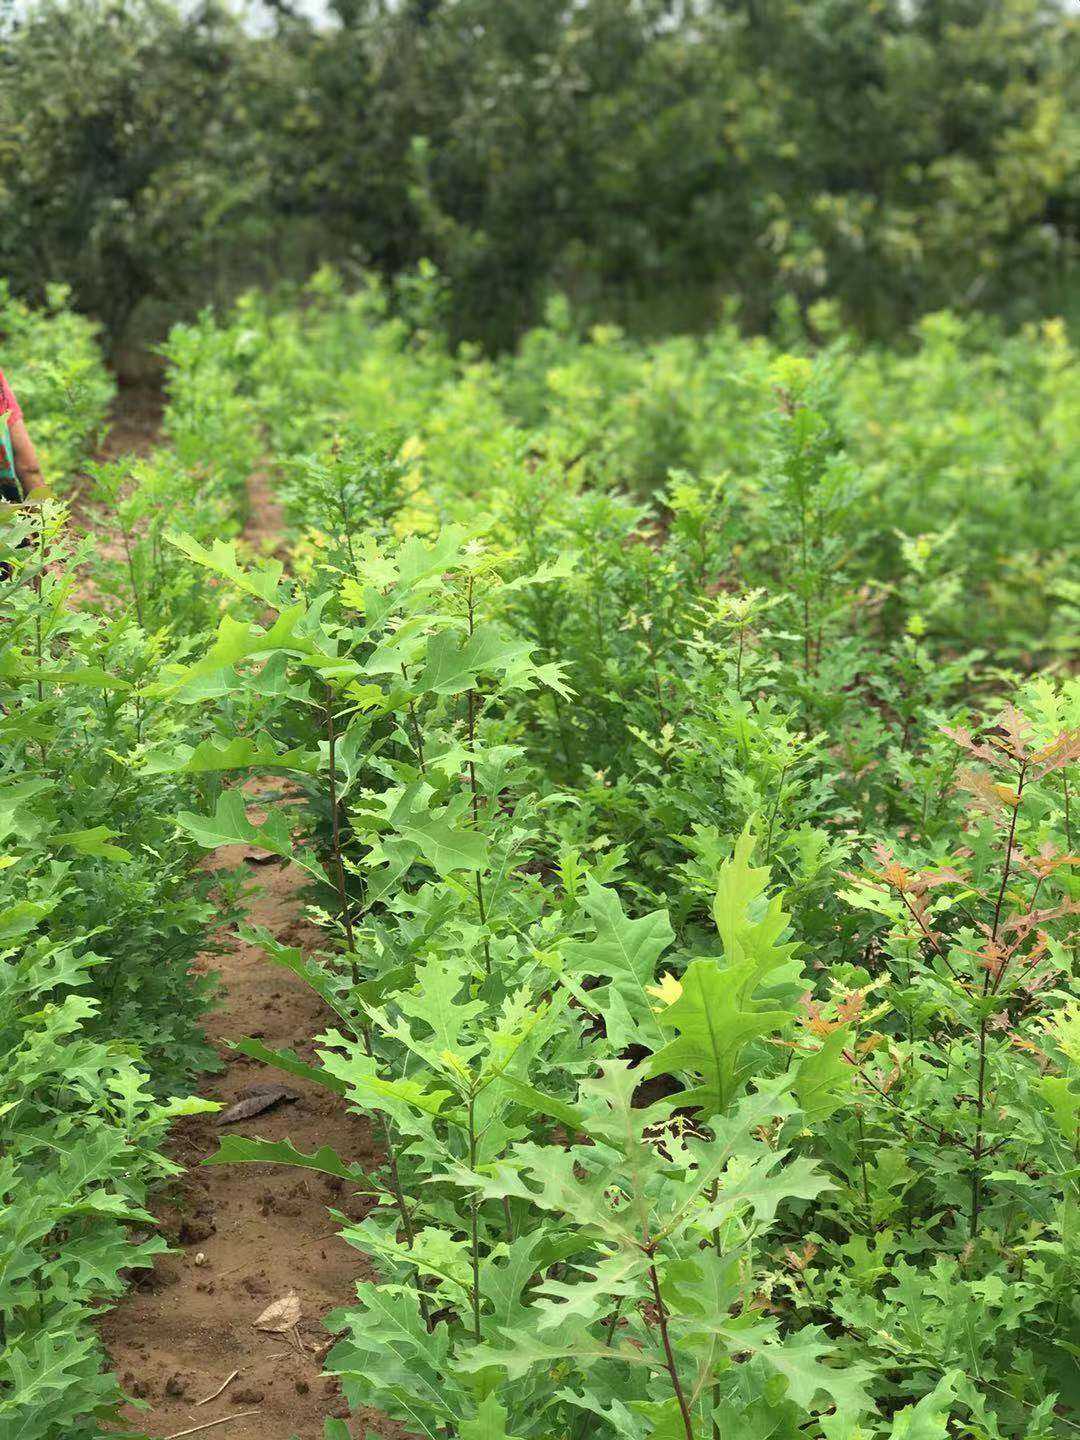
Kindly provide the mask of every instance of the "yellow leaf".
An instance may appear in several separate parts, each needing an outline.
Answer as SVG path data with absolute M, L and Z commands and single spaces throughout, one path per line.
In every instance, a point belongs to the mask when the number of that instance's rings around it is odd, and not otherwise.
M 657 1012 L 673 1003 L 682 996 L 683 988 L 682 983 L 669 973 L 665 972 L 658 985 L 650 985 L 645 987 L 648 993 L 657 997 L 663 1002 L 661 1006 L 652 1007 Z

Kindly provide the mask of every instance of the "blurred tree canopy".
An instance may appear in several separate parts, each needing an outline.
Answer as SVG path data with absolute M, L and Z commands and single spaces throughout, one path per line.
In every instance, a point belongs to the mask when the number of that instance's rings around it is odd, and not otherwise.
M 397 0 L 331 0 L 331 20 L 316 26 L 285 0 L 271 0 L 269 25 L 252 26 L 211 0 L 180 8 L 165 0 L 43 0 L 16 14 L 0 0 L 0 270 L 19 294 L 36 299 L 50 280 L 70 283 L 76 302 L 120 338 L 146 306 L 171 316 L 252 282 L 301 277 L 324 259 L 397 275 L 429 256 L 450 279 L 453 336 L 502 346 L 533 320 L 554 285 L 619 315 L 670 327 L 713 319 L 726 296 L 737 296 L 747 325 L 767 326 L 778 304 L 833 298 L 849 324 L 887 335 L 930 308 L 981 305 L 1018 317 L 1064 304 L 1080 223 L 1080 30 L 1049 0 Z

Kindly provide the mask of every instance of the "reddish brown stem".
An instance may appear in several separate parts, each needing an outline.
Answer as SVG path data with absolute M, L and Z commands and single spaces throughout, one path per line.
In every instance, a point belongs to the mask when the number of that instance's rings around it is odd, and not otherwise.
M 692 1419 L 684 1391 L 679 1376 L 669 1334 L 666 1308 L 662 1299 L 655 1262 L 650 1254 L 649 1273 L 657 1314 L 658 1325 L 667 1368 L 679 1408 L 687 1440 L 694 1440 Z
M 972 1238 L 978 1234 L 982 1196 L 983 1129 L 986 1103 L 987 1033 L 989 1017 L 984 1013 L 979 1024 L 976 1127 L 971 1183 L 970 1228 Z M 991 945 L 996 944 L 1005 894 L 1010 876 L 1017 823 L 1026 775 L 1026 761 L 1022 761 L 1019 768 L 1016 796 L 1011 815 L 1001 879 L 996 899 L 990 937 Z M 992 971 L 988 968 L 984 975 L 982 993 L 984 1000 L 990 992 Z

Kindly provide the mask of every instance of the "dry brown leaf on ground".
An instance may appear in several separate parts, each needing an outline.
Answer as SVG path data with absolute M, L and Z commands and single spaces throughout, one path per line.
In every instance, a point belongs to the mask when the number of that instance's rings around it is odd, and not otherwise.
M 262 1113 L 283 1103 L 292 1103 L 298 1100 L 298 1094 L 284 1086 L 276 1085 L 254 1087 L 251 1092 L 218 1115 L 215 1122 L 218 1126 L 229 1125 Z
M 270 1333 L 284 1333 L 293 1329 L 298 1323 L 301 1317 L 301 1302 L 295 1291 L 289 1291 L 286 1295 L 275 1301 L 263 1311 L 253 1323 L 254 1327 Z

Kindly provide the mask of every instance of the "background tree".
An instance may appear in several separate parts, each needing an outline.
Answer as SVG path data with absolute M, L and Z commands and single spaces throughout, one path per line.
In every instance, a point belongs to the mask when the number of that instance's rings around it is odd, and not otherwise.
M 152 327 L 155 307 L 191 309 L 254 281 L 302 277 L 324 259 L 396 275 L 429 256 L 450 279 L 452 338 L 510 344 L 556 287 L 636 328 L 673 329 L 708 323 L 733 294 L 749 327 L 769 326 L 781 301 L 804 309 L 828 295 L 862 331 L 886 336 L 940 305 L 999 308 L 1015 319 L 1065 308 L 1080 215 L 1077 20 L 1050 0 L 874 0 L 410 0 L 334 0 L 329 20 L 315 24 L 288 0 L 273 0 L 270 30 L 246 27 L 215 3 L 182 13 L 167 0 L 45 0 L 3 28 L 0 148 L 5 203 L 0 222 L 0 264 L 18 292 L 36 298 L 49 278 L 71 283 L 77 302 L 122 336 L 136 313 Z

